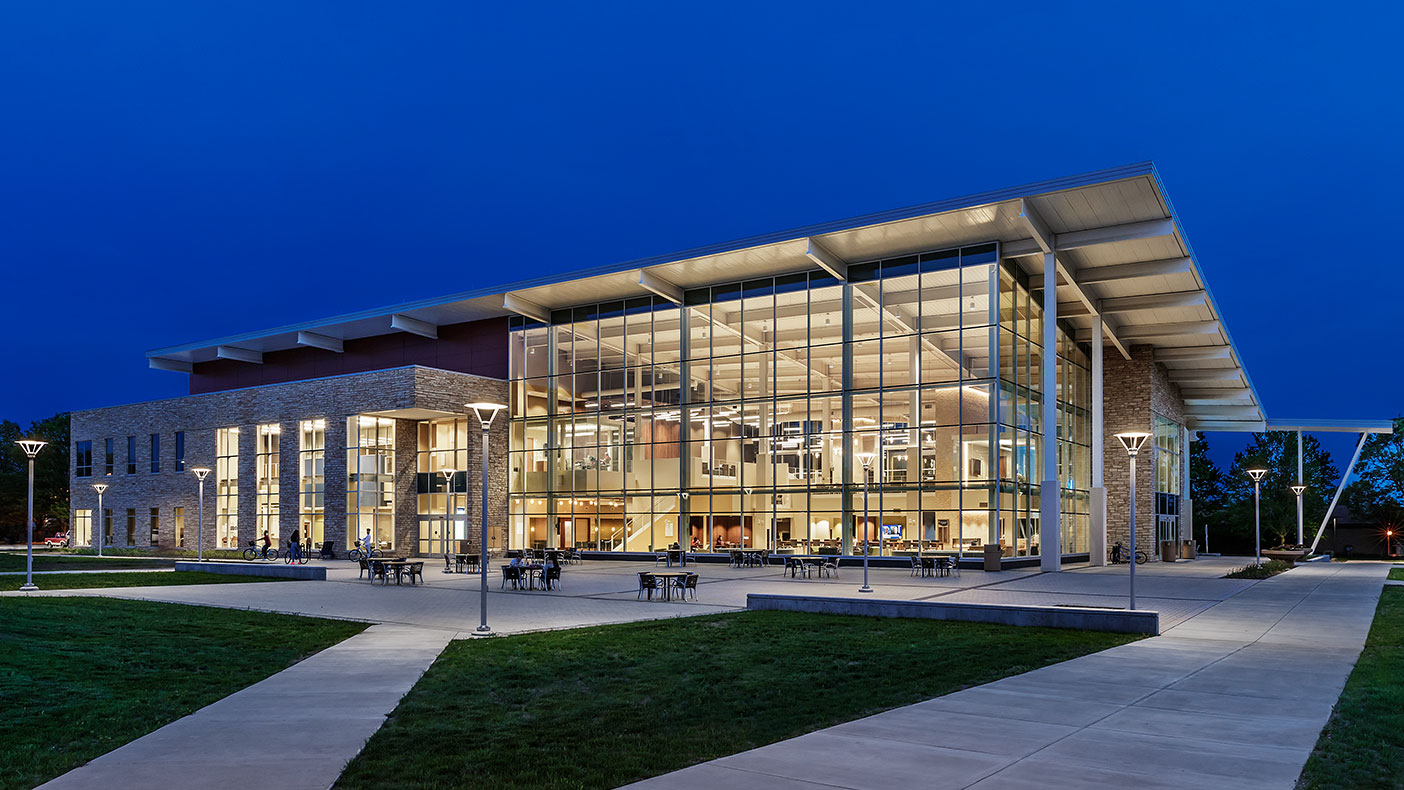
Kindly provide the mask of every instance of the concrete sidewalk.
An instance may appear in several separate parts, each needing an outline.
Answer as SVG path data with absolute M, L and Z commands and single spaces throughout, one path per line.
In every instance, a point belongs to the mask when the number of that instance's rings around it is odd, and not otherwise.
M 326 790 L 453 637 L 451 631 L 377 624 L 363 632 L 266 679 L 108 753 L 45 784 L 43 789 L 168 787 L 195 790 L 210 788 L 245 790 L 252 786 Z
M 1382 563 L 1308 564 L 1254 585 L 1152 638 L 635 783 L 629 788 L 767 788 L 973 788 L 983 790 L 1066 788 L 1292 788 L 1363 646 L 1389 566 Z

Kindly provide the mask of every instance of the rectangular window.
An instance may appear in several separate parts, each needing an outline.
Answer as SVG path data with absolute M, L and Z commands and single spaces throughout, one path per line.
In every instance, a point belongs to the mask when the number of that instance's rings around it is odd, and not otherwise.
M 160 545 L 159 524 L 159 508 L 149 508 L 149 545 L 154 547 Z
M 103 508 L 103 524 L 102 528 L 104 545 L 113 545 L 113 510 L 109 508 Z
M 92 441 L 80 441 L 75 443 L 75 477 L 91 477 L 93 473 L 93 458 Z
M 238 505 L 239 427 L 216 429 L 216 544 L 219 548 L 230 549 L 238 547 Z
M 182 430 L 175 433 L 175 472 L 183 472 L 185 469 L 185 434 Z
M 175 545 L 178 547 L 184 547 L 185 516 L 183 507 L 175 507 L 173 511 L 173 516 L 175 532 Z
M 92 538 L 92 527 L 93 511 L 86 509 L 74 510 L 73 527 L 70 543 L 70 547 L 90 546 Z
M 126 443 L 126 474 L 131 475 L 136 474 L 137 465 L 136 452 L 136 436 L 128 436 Z
M 325 472 L 325 419 L 301 420 L 299 427 L 299 517 L 304 540 L 309 540 L 318 547 L 324 540 Z
M 129 507 L 126 511 L 126 546 L 135 546 L 136 522 L 137 522 L 136 509 Z
M 115 459 L 114 440 L 111 438 L 105 439 L 105 455 L 104 462 L 105 476 L 110 476 L 114 475 Z
M 274 545 L 280 544 L 279 520 L 279 470 L 280 424 L 274 423 L 259 425 L 255 450 L 256 482 L 256 536 L 260 538 L 266 533 Z
M 152 474 L 156 474 L 160 472 L 160 435 L 156 433 L 150 434 L 150 470 Z
M 373 542 L 394 547 L 393 515 L 394 511 L 394 438 L 395 420 L 367 415 L 356 415 L 347 419 L 347 533 L 348 549 L 357 540 L 370 535 Z

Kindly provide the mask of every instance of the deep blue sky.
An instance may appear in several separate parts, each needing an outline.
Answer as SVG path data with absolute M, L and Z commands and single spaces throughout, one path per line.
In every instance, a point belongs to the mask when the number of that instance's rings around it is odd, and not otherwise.
M 143 351 L 544 273 L 613 262 L 779 229 L 1153 158 L 1260 394 L 1273 416 L 1385 417 L 1404 412 L 1396 298 L 1400 256 L 1393 239 L 1401 213 L 1400 6 L 1177 4 L 1002 4 L 983 14 L 979 4 L 591 4 L 586 8 L 481 3 L 24 2 L 0 6 L 0 251 L 7 297 L 0 416 L 25 422 L 54 412 L 182 394 L 184 376 L 147 370 Z M 1345 466 L 1349 437 L 1328 444 Z M 1237 439 L 1211 436 L 1226 455 Z

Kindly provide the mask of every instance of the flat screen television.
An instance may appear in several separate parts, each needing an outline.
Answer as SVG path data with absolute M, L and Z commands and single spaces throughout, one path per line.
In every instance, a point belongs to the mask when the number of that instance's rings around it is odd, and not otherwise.
M 899 524 L 882 524 L 882 537 L 886 540 L 900 540 L 902 537 L 903 525 Z

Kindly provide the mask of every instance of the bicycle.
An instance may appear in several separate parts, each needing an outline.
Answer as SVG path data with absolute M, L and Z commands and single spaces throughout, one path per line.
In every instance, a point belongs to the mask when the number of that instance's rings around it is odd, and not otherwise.
M 365 551 L 359 541 L 356 546 L 348 552 L 348 558 L 353 562 L 358 561 L 364 558 L 377 558 L 382 556 L 381 551 L 377 548 L 371 548 Z
M 1110 560 L 1111 564 L 1127 564 L 1129 561 L 1126 550 L 1120 542 L 1116 542 L 1110 553 Z M 1148 556 L 1146 552 L 1138 549 L 1135 553 L 1135 560 L 1136 564 L 1145 564 L 1148 560 Z
M 285 562 L 290 565 L 293 564 L 306 565 L 310 560 L 310 558 L 306 552 L 300 552 L 295 556 L 290 550 L 285 557 Z
M 261 560 L 276 561 L 279 557 L 279 552 L 277 548 L 271 546 L 265 549 L 252 543 L 243 551 L 243 559 L 250 561 Z

